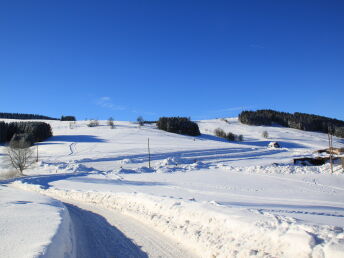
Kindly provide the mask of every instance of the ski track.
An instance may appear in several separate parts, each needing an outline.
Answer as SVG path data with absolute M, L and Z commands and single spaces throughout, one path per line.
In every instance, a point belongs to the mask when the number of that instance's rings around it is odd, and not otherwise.
M 64 201 L 64 204 L 68 210 L 74 227 L 74 231 L 76 235 L 77 258 L 106 257 L 164 257 L 168 258 L 187 257 L 196 257 L 184 250 L 179 244 L 174 242 L 168 238 L 137 221 L 129 217 L 116 212 L 98 208 L 90 205 L 78 202 Z
M 68 156 L 71 156 L 75 154 L 76 152 L 76 143 L 74 143 L 76 142 L 72 143 L 69 145 L 70 153 L 69 152 Z

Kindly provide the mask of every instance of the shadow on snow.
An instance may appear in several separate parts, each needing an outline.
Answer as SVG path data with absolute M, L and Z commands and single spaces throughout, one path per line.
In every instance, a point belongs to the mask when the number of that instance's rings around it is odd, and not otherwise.
M 7 180 L 1 180 L 1 184 L 7 184 L 15 181 L 19 181 L 23 183 L 34 185 L 39 185 L 43 189 L 48 189 L 52 186 L 50 183 L 62 180 L 69 179 L 74 182 L 102 184 L 119 185 L 129 185 L 146 186 L 150 186 L 165 185 L 164 183 L 154 182 L 137 181 L 133 181 L 117 179 L 108 179 L 86 178 L 81 178 L 91 174 L 88 172 L 82 172 L 80 173 L 68 173 L 49 175 L 26 176 L 19 178 L 15 178 Z
M 247 145 L 259 147 L 267 147 L 269 143 L 274 140 L 269 141 L 265 140 L 261 141 L 253 139 L 248 138 L 248 139 L 241 142 L 239 141 L 229 141 L 223 138 L 222 138 L 207 134 L 202 134 L 201 136 L 195 137 L 196 139 L 201 140 L 207 140 L 216 141 L 224 143 L 230 143 L 240 145 Z M 307 146 L 293 142 L 276 140 L 279 143 L 282 148 L 304 148 Z
M 344 212 L 344 208 L 342 207 L 329 206 L 311 205 L 294 205 L 286 204 L 264 203 L 257 203 L 235 202 L 217 202 L 218 204 L 226 206 L 234 206 L 250 208 L 256 209 L 261 212 L 268 212 L 272 213 L 277 212 L 277 213 L 300 214 L 316 215 L 323 216 L 344 217 L 344 214 L 339 214 L 335 212 Z M 329 213 L 333 212 L 335 213 Z
M 211 149 L 199 150 L 183 151 L 151 154 L 151 161 L 156 161 L 161 160 L 172 157 L 178 157 L 186 160 L 195 161 L 200 161 L 205 162 L 220 159 L 229 161 L 236 160 L 239 158 L 246 159 L 257 159 L 263 156 L 272 155 L 288 151 L 284 149 L 264 149 L 252 150 L 252 148 L 221 148 L 219 149 Z M 133 163 L 140 163 L 148 161 L 148 154 L 137 154 L 135 155 L 125 155 L 112 157 L 96 158 L 86 158 L 76 161 L 77 163 L 100 162 L 118 161 L 126 159 L 131 159 Z
M 43 144 L 53 144 L 52 142 L 58 141 L 63 142 L 67 142 L 86 143 L 99 143 L 106 142 L 105 140 L 100 138 L 96 136 L 90 135 L 56 135 L 58 136 L 54 136 L 50 137 L 47 141 L 40 143 Z
M 92 212 L 67 203 L 64 203 L 69 213 L 78 237 L 76 240 L 77 257 L 89 258 L 94 257 L 133 257 L 146 258 L 148 256 L 142 249 L 115 227 L 108 222 L 104 217 Z

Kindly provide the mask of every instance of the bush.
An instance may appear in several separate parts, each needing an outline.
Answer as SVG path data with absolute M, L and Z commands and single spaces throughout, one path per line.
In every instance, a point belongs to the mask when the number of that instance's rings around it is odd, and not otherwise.
M 250 125 L 267 125 L 278 124 L 283 126 L 297 129 L 307 131 L 316 131 L 326 133 L 330 130 L 332 134 L 338 137 L 344 138 L 344 121 L 339 120 L 321 116 L 311 114 L 299 113 L 297 112 L 293 114 L 284 112 L 280 112 L 272 110 L 258 110 L 256 111 L 244 111 L 240 113 L 239 118 L 240 122 Z
M 217 137 L 226 138 L 226 134 L 224 130 L 220 128 L 216 128 L 214 132 Z
M 262 132 L 262 137 L 267 139 L 269 136 L 268 132 L 266 130 Z
M 190 121 L 190 118 L 182 117 L 160 117 L 157 123 L 157 127 L 161 130 L 174 133 L 181 134 L 185 135 L 196 136 L 200 135 L 199 127 L 198 127 L 197 123 Z
M 99 126 L 99 121 L 97 120 L 90 120 L 87 126 L 90 127 L 94 127 Z
M 226 136 L 226 139 L 229 141 L 235 141 L 236 139 L 236 135 L 230 132 L 228 132 Z
M 214 130 L 215 135 L 218 137 L 220 137 L 228 140 L 229 141 L 243 141 L 243 135 L 236 135 L 230 132 L 226 133 L 223 129 L 219 128 L 218 128 Z

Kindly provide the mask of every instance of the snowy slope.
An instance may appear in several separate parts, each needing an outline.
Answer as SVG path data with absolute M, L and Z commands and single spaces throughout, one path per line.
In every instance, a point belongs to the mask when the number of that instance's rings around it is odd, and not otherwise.
M 327 148 L 327 136 L 321 133 L 301 131 L 284 127 L 249 126 L 241 124 L 234 117 L 226 121 L 219 119 L 198 122 L 202 133 L 198 138 L 173 134 L 157 130 L 152 124 L 140 128 L 131 122 L 116 122 L 116 129 L 110 129 L 103 120 L 100 127 L 88 128 L 85 122 L 79 121 L 75 129 L 69 129 L 69 122 L 47 121 L 52 124 L 54 135 L 50 140 L 39 144 L 40 162 L 34 167 L 26 172 L 29 176 L 14 183 L 16 187 L 49 195 L 55 198 L 96 206 L 101 209 L 108 209 L 131 217 L 169 237 L 195 254 L 205 257 L 217 256 L 224 257 L 256 255 L 262 257 L 268 256 L 289 257 L 343 257 L 344 197 L 344 177 L 339 165 L 335 166 L 336 174 L 330 174 L 329 166 L 313 167 L 292 166 L 292 158 L 313 154 L 314 150 Z M 219 127 L 236 134 L 243 134 L 244 142 L 228 142 L 213 135 L 213 130 Z M 269 141 L 278 141 L 283 148 L 277 149 L 267 149 Z M 150 138 L 151 156 L 151 168 L 148 168 L 147 141 Z M 344 147 L 343 140 L 334 138 L 334 146 Z M 264 139 L 261 134 L 265 130 L 269 132 L 269 139 Z

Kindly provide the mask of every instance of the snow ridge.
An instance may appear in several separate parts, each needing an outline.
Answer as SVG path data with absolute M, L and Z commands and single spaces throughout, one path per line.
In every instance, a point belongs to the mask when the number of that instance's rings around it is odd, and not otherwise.
M 209 203 L 198 203 L 191 200 L 189 202 L 185 201 L 153 196 L 139 193 L 123 193 L 85 192 L 62 190 L 54 188 L 42 189 L 38 186 L 17 182 L 12 183 L 18 187 L 39 192 L 58 199 L 69 200 L 86 203 L 111 210 L 115 210 L 132 217 L 175 239 L 183 244 L 189 249 L 202 257 L 246 257 L 252 255 L 259 257 L 340 257 L 344 252 L 343 243 L 344 235 L 341 229 L 329 226 L 314 226 L 299 224 L 295 219 L 274 215 L 269 216 L 257 214 L 250 214 L 250 211 L 227 208 Z M 212 205 L 212 211 L 208 208 Z

